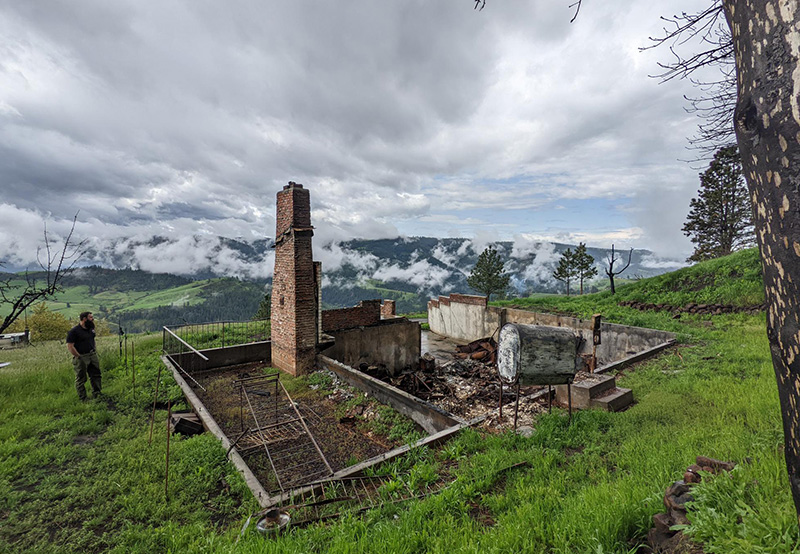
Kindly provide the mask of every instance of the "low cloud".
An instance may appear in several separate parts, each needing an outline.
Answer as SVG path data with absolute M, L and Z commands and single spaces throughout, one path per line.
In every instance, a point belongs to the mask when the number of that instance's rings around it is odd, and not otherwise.
M 388 265 L 380 267 L 372 274 L 372 278 L 386 282 L 391 281 L 398 281 L 412 284 L 418 287 L 422 290 L 431 290 L 439 288 L 443 285 L 451 273 L 448 269 L 434 266 L 424 259 L 415 261 L 409 265 L 404 267 L 397 264 Z

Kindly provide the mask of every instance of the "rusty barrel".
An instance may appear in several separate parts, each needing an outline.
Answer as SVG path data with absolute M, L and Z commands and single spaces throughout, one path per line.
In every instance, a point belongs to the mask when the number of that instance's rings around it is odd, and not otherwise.
M 498 345 L 498 372 L 503 380 L 510 383 L 517 380 L 524 385 L 548 385 L 571 384 L 580 365 L 578 355 L 580 337 L 572 330 L 563 328 L 538 325 L 505 324 L 500 331 Z

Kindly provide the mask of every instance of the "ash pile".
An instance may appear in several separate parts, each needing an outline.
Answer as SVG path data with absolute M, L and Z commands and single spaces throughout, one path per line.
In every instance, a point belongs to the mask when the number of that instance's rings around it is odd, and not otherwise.
M 427 353 L 423 356 L 418 369 L 408 369 L 391 375 L 383 366 L 361 364 L 359 370 L 467 420 L 480 416 L 487 416 L 486 427 L 501 428 L 513 425 L 513 408 L 518 392 L 512 387 L 502 387 L 503 418 L 499 417 L 501 385 L 496 367 L 497 353 L 497 344 L 492 337 L 480 339 L 457 347 L 450 360 L 438 364 L 436 359 Z M 540 386 L 521 386 L 519 390 L 520 400 L 519 418 L 522 423 L 548 408 L 541 400 L 527 398 L 544 388 Z

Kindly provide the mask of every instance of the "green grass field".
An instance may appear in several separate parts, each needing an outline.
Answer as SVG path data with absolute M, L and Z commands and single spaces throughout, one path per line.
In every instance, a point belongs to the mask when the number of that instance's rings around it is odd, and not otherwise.
M 97 311 L 100 305 L 116 313 L 123 313 L 134 310 L 154 308 L 160 306 L 179 305 L 196 305 L 206 301 L 199 295 L 215 280 L 205 280 L 164 290 L 154 291 L 120 291 L 108 290 L 92 294 L 86 285 L 67 287 L 63 292 L 56 294 L 53 299 L 47 301 L 48 306 L 51 311 L 59 312 L 71 319 L 77 318 L 78 314 L 83 311 Z M 0 317 L 7 315 L 9 308 L 5 305 L 0 305 Z M 21 281 L 12 283 L 22 287 Z
M 577 412 L 570 426 L 563 411 L 540 417 L 532 438 L 466 431 L 439 450 L 418 450 L 390 470 L 411 469 L 411 475 L 434 475 L 451 463 L 455 481 L 439 495 L 402 505 L 390 506 L 268 539 L 250 531 L 239 539 L 239 531 L 256 504 L 215 440 L 208 435 L 171 442 L 170 497 L 164 496 L 165 411 L 159 410 L 153 443 L 148 446 L 149 412 L 158 367 L 158 336 L 137 338 L 136 393 L 130 373 L 118 359 L 113 338 L 100 344 L 110 402 L 77 403 L 72 385 L 72 371 L 62 344 L 53 343 L 25 350 L 0 351 L 0 361 L 12 361 L 0 374 L 0 552 L 276 552 L 514 553 L 519 552 L 617 554 L 636 552 L 662 505 L 664 491 L 699 454 L 738 462 L 732 474 L 705 481 L 694 489 L 697 500 L 689 512 L 689 532 L 708 554 L 790 553 L 800 551 L 800 535 L 786 475 L 777 391 L 766 338 L 764 314 L 686 315 L 675 321 L 668 312 L 642 312 L 616 305 L 619 300 L 638 298 L 654 303 L 716 298 L 721 302 L 748 306 L 758 299 L 758 272 L 747 252 L 677 272 L 659 284 L 648 279 L 625 285 L 614 298 L 607 292 L 576 298 L 550 297 L 521 302 L 532 308 L 588 315 L 599 310 L 607 320 L 676 331 L 680 345 L 655 359 L 626 370 L 620 384 L 633 389 L 637 404 L 623 413 Z M 170 380 L 159 396 L 181 405 L 180 389 Z M 509 465 L 525 461 L 529 465 L 503 473 Z

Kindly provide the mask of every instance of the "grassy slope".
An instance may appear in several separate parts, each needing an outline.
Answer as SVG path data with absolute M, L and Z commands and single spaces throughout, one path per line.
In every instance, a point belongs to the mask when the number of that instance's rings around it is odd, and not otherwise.
M 126 291 L 106 290 L 92 295 L 89 291 L 88 286 L 82 285 L 67 287 L 52 300 L 46 301 L 50 310 L 62 313 L 69 318 L 75 318 L 81 312 L 87 310 L 97 311 L 100 305 L 116 312 L 122 312 L 141 309 L 148 309 L 160 306 L 177 305 L 194 305 L 203 303 L 205 299 L 201 297 L 202 291 L 213 283 L 216 279 L 198 281 L 184 285 L 163 290 L 139 291 Z M 8 311 L 6 305 L 0 305 L 0 316 L 5 316 Z M 15 282 L 18 286 L 22 286 L 23 282 Z
M 660 304 L 656 295 L 683 294 L 675 300 L 752 304 L 758 289 L 757 268 L 745 252 L 724 260 L 683 270 L 672 276 L 676 283 L 714 283 L 713 287 L 689 292 L 654 290 L 651 279 L 625 286 L 615 298 L 605 293 L 581 298 L 540 298 L 528 302 L 536 309 L 553 309 L 586 315 L 599 311 L 612 321 L 678 331 L 683 345 L 626 373 L 621 385 L 633 388 L 638 404 L 624 413 L 578 412 L 569 427 L 562 412 L 542 417 L 532 438 L 465 432 L 439 452 L 418 451 L 406 461 L 419 474 L 438 470 L 444 462 L 456 461 L 456 482 L 441 494 L 403 507 L 388 507 L 332 524 L 293 531 L 274 540 L 248 533 L 237 545 L 235 537 L 253 501 L 213 440 L 201 437 L 173 442 L 173 498 L 163 503 L 164 430 L 158 431 L 153 446 L 147 447 L 147 408 L 158 362 L 154 355 L 142 356 L 137 381 L 140 396 L 134 401 L 123 367 L 107 371 L 108 389 L 117 403 L 113 410 L 97 404 L 75 405 L 70 372 L 58 345 L 38 348 L 34 358 L 24 351 L 0 354 L 0 359 L 15 355 L 13 370 L 0 369 L 0 521 L 0 550 L 58 552 L 108 549 L 120 552 L 516 552 L 591 553 L 630 552 L 646 533 L 653 514 L 660 510 L 663 491 L 700 454 L 746 463 L 728 477 L 708 481 L 696 490 L 699 500 L 690 518 L 707 553 L 793 552 L 798 546 L 798 529 L 784 468 L 777 396 L 765 335 L 763 315 L 684 316 L 676 321 L 667 314 L 616 307 L 617 299 L 637 299 Z M 499 470 L 517 461 L 529 461 L 530 467 L 503 474 Z M 76 435 L 98 435 L 90 445 L 74 445 Z M 732 267 L 749 270 L 726 279 L 717 276 Z M 105 344 L 104 363 L 113 364 L 113 342 Z M 180 398 L 173 383 L 168 394 Z

